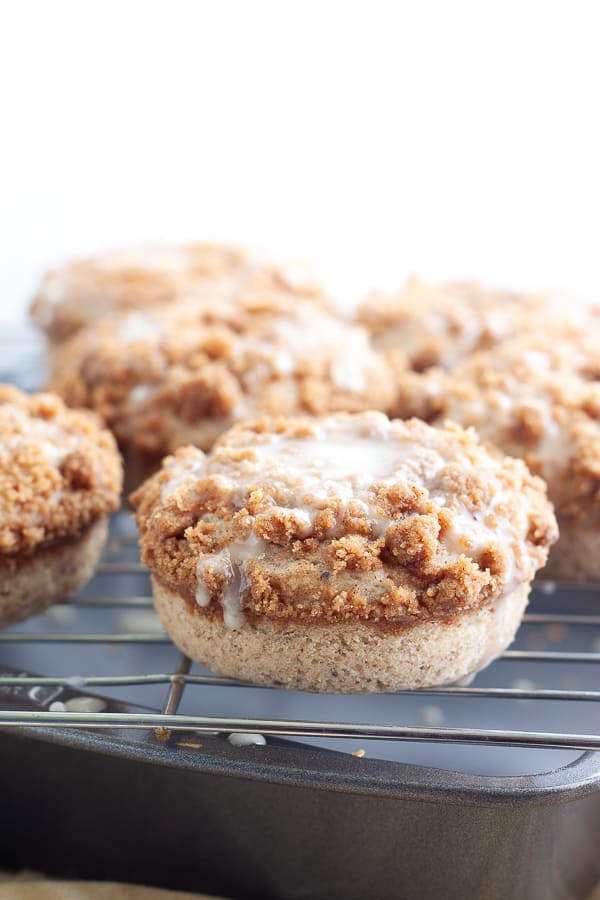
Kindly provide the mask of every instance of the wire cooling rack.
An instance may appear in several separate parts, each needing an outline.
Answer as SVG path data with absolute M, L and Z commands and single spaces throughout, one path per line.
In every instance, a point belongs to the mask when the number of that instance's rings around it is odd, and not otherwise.
M 541 581 L 534 590 L 530 607 L 513 647 L 469 684 L 393 694 L 352 697 L 310 695 L 252 686 L 214 675 L 193 665 L 172 646 L 153 611 L 148 575 L 139 562 L 136 533 L 131 517 L 123 512 L 114 517 L 104 557 L 93 580 L 79 595 L 66 599 L 45 614 L 0 633 L 0 728 L 102 729 L 137 740 L 179 741 L 179 746 L 195 747 L 196 736 L 227 735 L 239 745 L 283 737 L 362 755 L 364 750 L 384 758 L 424 762 L 443 767 L 486 770 L 480 754 L 461 761 L 460 746 L 502 748 L 504 756 L 489 770 L 499 774 L 565 764 L 589 750 L 600 750 L 600 585 L 562 585 Z M 39 351 L 28 336 L 9 343 L 19 360 L 18 372 L 12 366 L 0 378 L 35 389 L 39 382 Z M 512 763 L 507 747 L 550 752 L 552 761 L 537 754 L 534 761 Z
M 123 512 L 115 517 L 106 553 L 92 582 L 80 595 L 67 599 L 48 613 L 0 633 L 0 654 L 4 665 L 0 672 L 0 727 L 100 728 L 142 730 L 161 740 L 175 732 L 250 735 L 249 741 L 259 742 L 261 736 L 309 738 L 317 742 L 344 740 L 350 741 L 423 742 L 556 749 L 575 751 L 600 750 L 600 595 L 595 585 L 561 586 L 541 581 L 519 635 L 519 643 L 470 684 L 363 698 L 328 697 L 327 718 L 294 716 L 300 696 L 303 709 L 323 709 L 323 698 L 252 686 L 194 669 L 188 659 L 176 652 L 152 611 L 148 576 L 137 558 L 137 542 L 131 518 Z M 467 706 L 484 702 L 486 712 L 469 724 L 453 724 L 452 704 L 460 704 L 460 719 L 473 719 Z M 260 714 L 247 716 L 247 693 L 251 693 Z M 204 711 L 220 708 L 219 690 L 229 694 L 222 714 Z M 361 705 L 357 719 L 345 720 L 343 712 Z M 147 710 L 138 705 L 139 690 L 151 701 Z M 490 719 L 502 727 L 482 727 L 481 720 Z M 265 715 L 264 710 L 273 708 L 274 699 L 281 713 Z M 365 716 L 370 711 L 382 713 L 383 721 Z M 273 695 L 269 701 L 255 699 L 260 695 Z M 537 722 L 555 724 L 551 727 L 538 727 Z M 156 667 L 168 659 L 170 666 Z M 97 696 L 99 689 L 111 697 Z

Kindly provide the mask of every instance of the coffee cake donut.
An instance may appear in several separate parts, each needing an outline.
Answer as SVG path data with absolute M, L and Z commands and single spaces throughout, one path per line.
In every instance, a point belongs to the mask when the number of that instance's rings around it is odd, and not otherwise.
M 143 559 L 152 572 L 156 608 L 173 641 L 192 658 L 225 675 L 252 682 L 308 691 L 366 692 L 425 687 L 452 682 L 486 666 L 512 641 L 527 602 L 531 580 L 558 534 L 542 480 L 533 477 L 521 461 L 490 454 L 473 433 L 454 426 L 439 431 L 418 420 L 390 421 L 383 413 L 336 414 L 323 419 L 262 419 L 237 425 L 218 440 L 209 456 L 193 447 L 180 448 L 131 498 L 137 512 Z
M 340 321 L 325 312 L 285 296 L 262 295 L 213 312 L 212 318 L 184 303 L 150 313 L 132 313 L 110 318 L 77 334 L 55 357 L 55 370 L 51 385 L 71 406 L 94 408 L 114 432 L 125 454 L 129 484 L 139 483 L 140 476 L 156 469 L 165 454 L 188 442 L 207 450 L 218 435 L 243 418 L 259 414 L 284 415 L 303 413 L 319 415 L 338 410 L 358 411 L 372 407 L 386 408 L 393 395 L 392 377 L 384 360 L 371 349 L 365 330 Z
M 574 329 L 555 331 L 549 325 L 546 333 L 515 339 L 501 347 L 475 355 L 452 373 L 433 370 L 423 375 L 405 374 L 401 379 L 396 407 L 400 414 L 415 415 L 438 424 L 450 419 L 465 426 L 474 426 L 482 438 L 497 446 L 503 452 L 524 459 L 530 469 L 546 481 L 549 497 L 555 506 L 560 529 L 560 540 L 552 550 L 545 575 L 562 579 L 593 580 L 600 578 L 600 338 Z
M 432 283 L 413 276 L 399 293 L 373 292 L 359 308 L 356 320 L 371 332 L 374 347 L 385 355 L 396 368 L 403 371 L 407 358 L 412 369 L 421 372 L 435 366 L 450 370 L 475 351 L 491 347 L 547 322 L 549 318 L 565 317 L 560 299 L 554 296 L 493 289 L 471 282 Z M 571 303 L 568 317 L 583 318 L 592 312 L 592 308 L 581 303 Z
M 308 267 L 297 261 L 280 261 L 257 252 L 225 245 L 199 243 L 183 245 L 160 244 L 126 248 L 90 258 L 73 261 L 46 274 L 31 305 L 31 317 L 53 342 L 59 342 L 106 315 L 125 310 L 150 308 L 187 297 L 190 301 L 215 306 L 227 301 L 240 292 L 285 292 L 293 296 L 312 299 L 325 306 L 330 304 Z
M 0 626 L 21 620 L 42 610 L 88 580 L 99 558 L 107 532 L 107 516 L 118 507 L 121 487 L 121 463 L 112 435 L 100 426 L 91 414 L 67 409 L 60 399 L 49 394 L 26 395 L 12 387 L 0 385 Z

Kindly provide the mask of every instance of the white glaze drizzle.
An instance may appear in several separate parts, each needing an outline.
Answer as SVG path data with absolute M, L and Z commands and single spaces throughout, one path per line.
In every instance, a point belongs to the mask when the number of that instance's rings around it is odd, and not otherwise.
M 485 510 L 474 512 L 463 505 L 438 475 L 448 462 L 437 450 L 423 446 L 409 431 L 403 436 L 398 422 L 393 432 L 386 417 L 374 413 L 361 418 L 370 424 L 358 434 L 352 426 L 339 426 L 333 434 L 319 424 L 313 424 L 306 437 L 292 438 L 275 434 L 261 435 L 251 447 L 240 447 L 241 455 L 235 455 L 235 474 L 229 479 L 225 474 L 232 466 L 232 446 L 217 447 L 212 455 L 175 459 L 170 465 L 174 472 L 162 492 L 166 497 L 195 477 L 218 479 L 229 488 L 231 503 L 239 509 L 244 508 L 254 488 L 268 482 L 291 492 L 289 506 L 279 507 L 270 504 L 250 520 L 252 530 L 263 516 L 283 515 L 291 522 L 298 538 L 310 537 L 320 508 L 329 507 L 333 498 L 338 505 L 338 519 L 325 537 L 332 538 L 343 532 L 344 516 L 366 516 L 374 536 L 383 537 L 394 520 L 381 509 L 371 488 L 375 485 L 390 485 L 404 481 L 421 488 L 432 502 L 451 513 L 451 526 L 442 534 L 441 547 L 450 560 L 463 556 L 478 562 L 486 547 L 496 547 L 505 557 L 505 594 L 523 580 L 527 558 L 515 555 L 515 537 L 527 533 L 526 510 L 516 511 L 510 519 L 506 511 L 508 499 L 490 461 L 490 478 L 493 499 Z M 237 629 L 243 622 L 243 601 L 250 586 L 246 566 L 247 560 L 265 553 L 267 546 L 251 529 L 247 538 L 236 541 L 216 553 L 204 556 L 198 561 L 196 601 L 206 607 L 211 601 L 204 575 L 210 570 L 224 576 L 221 602 L 226 625 Z M 472 464 L 466 454 L 460 464 L 469 468 Z

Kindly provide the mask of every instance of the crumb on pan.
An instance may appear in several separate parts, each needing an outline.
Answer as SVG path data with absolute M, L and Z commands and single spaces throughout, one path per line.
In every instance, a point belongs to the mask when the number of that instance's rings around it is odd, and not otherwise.
M 266 740 L 263 734 L 253 733 L 246 732 L 244 733 L 233 733 L 229 734 L 227 739 L 230 744 L 236 748 L 240 748 L 252 746 L 266 746 Z

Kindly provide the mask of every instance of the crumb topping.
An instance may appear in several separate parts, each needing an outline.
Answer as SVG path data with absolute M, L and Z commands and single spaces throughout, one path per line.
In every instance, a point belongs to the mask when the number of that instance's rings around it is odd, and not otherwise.
M 238 293 L 257 294 L 274 291 L 311 299 L 325 306 L 331 305 L 306 264 L 296 261 L 279 260 L 261 253 L 224 245 L 201 243 L 184 245 L 148 245 L 123 249 L 92 258 L 75 261 L 49 272 L 44 278 L 32 303 L 31 314 L 34 320 L 53 340 L 61 341 L 85 326 L 108 314 L 129 309 L 144 309 L 186 298 L 191 302 L 219 304 L 230 300 Z
M 558 297 L 494 290 L 472 282 L 436 284 L 413 276 L 399 293 L 373 292 L 359 308 L 357 320 L 372 333 L 374 346 L 386 355 L 397 368 L 404 369 L 407 357 L 412 369 L 421 372 L 435 366 L 450 369 L 475 351 L 490 348 L 549 318 L 561 316 L 561 305 Z M 569 317 L 583 318 L 594 313 L 579 303 L 579 308 L 570 304 Z
M 27 395 L 13 387 L 0 385 L 0 555 L 11 555 L 30 551 L 59 539 L 76 536 L 94 521 L 118 508 L 121 488 L 121 462 L 112 436 L 106 429 L 101 429 L 91 414 L 67 409 L 59 398 L 48 394 Z
M 467 610 L 498 601 L 530 578 L 546 560 L 548 548 L 557 538 L 556 524 L 541 481 L 530 474 L 521 461 L 497 456 L 483 448 L 474 433 L 451 425 L 439 431 L 418 420 L 390 422 L 382 413 L 351 414 L 342 413 L 319 420 L 266 418 L 238 425 L 220 438 L 209 455 L 193 447 L 180 448 L 132 497 L 140 530 L 143 559 L 157 578 L 184 595 L 201 614 L 221 615 L 230 627 L 261 618 L 310 622 L 369 621 L 386 628 L 404 628 L 430 618 L 447 621 Z
M 135 312 L 112 318 L 80 332 L 56 354 L 52 386 L 70 405 L 90 407 L 99 413 L 123 445 L 151 455 L 163 455 L 188 441 L 208 449 L 216 437 L 238 420 L 259 414 L 284 415 L 302 413 L 319 415 L 338 410 L 360 410 L 375 406 L 386 408 L 393 395 L 392 377 L 384 360 L 371 349 L 366 331 L 338 320 L 326 312 L 283 295 L 249 295 L 234 308 L 209 306 L 203 312 L 184 303 L 150 313 Z
M 547 482 L 549 495 L 561 516 L 595 518 L 600 515 L 600 340 L 573 328 L 569 331 L 548 326 L 546 333 L 518 338 L 492 350 L 476 354 L 450 374 L 435 369 L 423 375 L 405 374 L 400 377 L 397 412 L 406 415 L 416 414 L 436 424 L 448 419 L 476 428 L 482 438 L 496 445 L 504 452 L 524 459 L 531 470 Z

